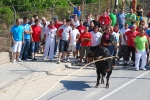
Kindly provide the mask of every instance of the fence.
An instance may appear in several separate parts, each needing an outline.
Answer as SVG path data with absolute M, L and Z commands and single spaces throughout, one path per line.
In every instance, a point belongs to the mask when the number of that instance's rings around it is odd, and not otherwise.
M 11 40 L 9 35 L 9 31 L 11 27 L 15 22 L 14 18 L 15 19 L 18 18 L 29 17 L 33 16 L 35 14 L 39 15 L 40 18 L 44 16 L 47 20 L 51 20 L 56 14 L 59 18 L 59 20 L 62 20 L 64 18 L 69 18 L 69 14 L 66 12 L 69 10 L 73 11 L 73 7 L 68 4 L 68 6 L 62 7 L 58 7 L 60 6 L 55 7 L 55 5 L 53 5 L 50 7 L 46 9 L 40 10 L 36 8 L 36 4 L 33 4 L 33 8 L 28 11 L 20 12 L 19 12 L 15 9 L 19 6 L 14 6 L 6 7 L 6 9 L 7 11 L 9 7 L 10 8 L 13 10 L 7 12 L 10 12 L 6 14 L 4 13 L 0 13 L 0 52 L 11 50 Z M 83 1 L 85 1 L 84 4 L 81 5 L 82 16 L 82 20 L 88 13 L 91 13 L 93 15 L 98 14 L 96 15 L 101 15 L 104 9 L 105 10 L 110 7 L 110 11 L 112 11 L 114 7 L 115 0 L 97 0 L 97 2 L 88 4 L 87 5 L 86 0 Z M 144 12 L 145 12 L 144 14 L 146 15 L 148 11 L 150 0 L 140 0 L 140 2 L 143 6 Z M 129 0 L 126 0 L 125 5 L 125 11 L 128 12 L 129 10 L 130 5 Z M 122 7 L 119 4 L 118 8 Z M 122 0 L 118 0 L 120 1 Z

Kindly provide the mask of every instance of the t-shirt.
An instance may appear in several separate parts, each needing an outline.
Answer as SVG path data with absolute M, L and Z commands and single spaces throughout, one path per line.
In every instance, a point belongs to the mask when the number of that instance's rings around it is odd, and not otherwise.
M 78 20 L 76 21 L 74 21 L 75 28 L 76 26 L 77 28 L 80 24 Z
M 77 9 L 76 5 L 74 8 L 73 14 L 77 14 L 78 17 L 82 16 L 81 15 L 81 11 Z
M 79 30 L 80 34 L 84 33 L 85 27 L 86 26 L 81 26 L 81 25 L 76 28 Z
M 108 43 L 108 41 L 110 34 L 103 33 L 105 34 L 102 35 L 101 42 L 101 46 L 108 47 L 104 45 L 102 44 L 104 43 Z
M 95 20 L 93 20 L 94 26 L 98 26 L 100 29 L 100 22 Z
M 112 23 L 111 26 L 114 26 L 117 20 L 116 14 L 112 13 L 110 13 L 110 16 L 109 14 L 111 21 L 112 19 Z
M 148 29 L 145 31 L 146 33 L 150 38 L 150 29 Z
M 111 21 L 110 17 L 108 16 L 100 16 L 99 19 L 100 24 L 103 26 L 108 26 L 110 21 Z
M 123 28 L 120 30 L 121 40 L 121 45 L 126 45 L 126 43 L 123 36 L 124 34 L 125 33 L 131 29 L 127 29 Z M 127 40 L 127 37 L 126 38 Z
M 126 18 L 133 18 L 131 19 L 136 20 L 136 16 L 133 12 L 133 14 L 128 13 L 126 16 Z M 127 22 L 129 26 L 130 25 L 132 24 L 132 20 L 126 20 L 126 24 Z
M 127 46 L 134 47 L 134 40 L 137 35 L 139 32 L 135 31 L 136 32 L 128 31 L 124 34 L 127 36 Z
M 43 23 L 41 23 L 42 27 L 41 35 L 41 39 L 45 38 L 44 37 L 45 32 L 48 25 L 49 25 L 49 21 L 48 23 L 47 21 L 45 27 Z
M 87 32 L 89 33 L 84 33 L 80 35 L 80 40 L 84 39 L 85 38 L 92 38 L 91 33 Z M 81 46 L 91 46 L 91 41 L 82 41 L 81 44 Z
M 32 36 L 32 37 L 35 43 L 36 42 L 40 42 L 41 31 L 41 27 L 40 26 L 32 25 L 31 27 L 33 31 Z
M 24 30 L 22 26 L 19 26 L 16 25 L 12 26 L 12 27 L 10 31 L 11 32 L 14 39 L 14 41 L 22 41 L 22 37 Z
M 136 36 L 136 39 L 135 37 L 134 41 L 136 45 L 136 48 L 141 51 L 145 50 L 146 49 L 145 45 L 148 41 L 146 36 L 140 37 L 142 36 Z
M 118 47 L 119 45 L 119 41 L 120 31 L 116 32 L 114 32 L 111 34 L 115 37 L 117 44 Z
M 57 23 L 55 23 L 54 26 L 58 29 L 62 24 L 59 22 Z
M 80 34 L 78 30 L 79 29 L 75 29 L 71 31 L 70 34 L 70 44 L 72 45 L 76 45 L 76 38 L 78 37 L 75 37 L 79 34 Z
M 119 24 L 120 25 L 124 25 L 125 23 L 125 15 L 126 17 L 125 13 L 117 13 L 116 17 L 117 15 L 117 21 Z
M 28 24 L 22 24 L 22 25 L 24 29 L 25 30 L 30 31 L 30 27 L 32 27 Z M 29 34 L 24 33 L 24 39 L 30 39 L 31 37 L 31 35 Z
M 91 46 L 95 46 L 99 45 L 101 40 L 102 34 L 100 32 L 94 33 L 94 31 L 91 32 L 92 37 Z
M 46 27 L 45 31 L 46 37 L 46 42 L 54 42 L 55 41 L 55 37 L 57 29 L 56 27 L 52 28 Z
M 63 25 L 59 27 L 58 30 L 59 30 L 63 29 L 61 37 L 62 37 L 62 40 L 68 40 L 69 39 L 69 35 L 72 30 L 73 29 L 69 26 Z

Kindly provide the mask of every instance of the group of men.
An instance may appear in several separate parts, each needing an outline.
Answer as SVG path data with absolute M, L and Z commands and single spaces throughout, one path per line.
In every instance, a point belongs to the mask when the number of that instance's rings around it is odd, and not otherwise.
M 49 22 L 47 22 L 45 17 L 42 17 L 41 22 L 36 14 L 28 21 L 27 17 L 23 17 L 23 21 L 22 25 L 20 19 L 16 19 L 16 25 L 12 26 L 11 30 L 10 30 L 12 42 L 13 60 L 12 62 L 22 62 L 22 59 L 27 61 L 30 55 L 33 61 L 37 60 L 34 55 L 38 52 L 40 45 L 44 54 L 43 56 L 43 60 L 46 60 L 48 57 L 52 62 L 55 55 L 56 55 L 57 49 L 59 50 L 57 63 L 64 62 L 69 62 L 69 54 L 71 50 L 73 53 L 74 61 L 79 60 L 79 65 L 82 65 L 83 59 L 85 57 L 84 61 L 87 63 L 91 61 L 88 56 L 88 52 L 94 52 L 97 47 L 100 46 L 106 47 L 110 52 L 111 55 L 116 56 L 118 53 L 119 59 L 123 57 L 124 65 L 127 66 L 130 57 L 136 70 L 139 70 L 139 65 L 140 59 L 142 60 L 141 67 L 142 70 L 146 70 L 145 66 L 148 61 L 147 56 L 149 53 L 149 41 L 150 29 L 145 26 L 145 22 L 142 18 L 138 26 L 136 22 L 136 14 L 134 14 L 132 8 L 128 14 L 125 15 L 123 7 L 118 13 L 116 8 L 111 14 L 108 10 L 104 11 L 102 16 L 95 15 L 93 19 L 91 12 L 86 16 L 85 20 L 79 19 L 81 14 L 80 7 L 74 7 L 74 11 L 70 19 L 64 19 L 59 23 L 57 15 Z M 115 59 L 113 62 L 115 67 Z M 67 12 L 71 13 L 70 11 Z

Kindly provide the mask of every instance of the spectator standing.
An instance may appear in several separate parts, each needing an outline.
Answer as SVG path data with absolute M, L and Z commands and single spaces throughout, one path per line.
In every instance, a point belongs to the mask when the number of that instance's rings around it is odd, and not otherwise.
M 15 63 L 16 62 L 16 58 L 18 62 L 22 62 L 22 60 L 18 57 L 20 57 L 20 53 L 22 45 L 23 42 L 24 44 L 24 34 L 23 36 L 24 31 L 23 27 L 19 24 L 21 23 L 20 19 L 16 19 L 16 25 L 12 26 L 11 31 L 10 29 L 10 34 L 13 45 L 12 48 L 13 55 L 13 59 L 12 62 Z
M 92 14 L 90 13 L 88 14 L 90 21 L 90 22 L 94 20 L 92 17 Z
M 70 39 L 69 48 L 67 56 L 67 61 L 69 62 L 70 61 L 69 58 L 70 51 L 74 52 L 73 53 L 74 61 L 76 61 L 76 57 L 75 59 L 76 55 L 76 43 L 78 40 L 80 36 L 80 34 L 78 30 L 79 29 L 76 29 L 74 24 L 71 24 L 72 31 L 70 33 Z
M 120 31 L 119 44 L 120 44 L 119 49 L 118 55 L 119 59 L 118 60 L 123 57 L 123 61 L 125 61 L 125 52 L 126 48 L 125 50 L 126 46 L 126 43 L 123 37 L 124 33 L 125 33 L 131 29 L 128 28 L 128 24 L 126 22 L 124 28 L 123 27 Z M 125 38 L 127 39 L 126 36 Z M 123 63 L 124 65 L 124 62 Z
M 74 21 L 75 27 L 78 27 L 80 25 L 77 15 L 75 13 L 74 17 Z
M 69 35 L 72 30 L 72 28 L 70 26 L 70 19 L 67 19 L 66 21 L 66 25 L 63 25 L 58 28 L 57 33 L 58 35 L 58 31 L 62 29 L 63 29 L 63 30 L 60 41 L 59 48 L 58 62 L 57 62 L 59 65 L 60 61 L 61 56 L 63 56 L 63 62 L 67 62 L 65 60 L 66 53 L 68 52 L 68 48 L 69 44 L 70 35 Z M 58 43 L 58 40 L 57 41 Z
M 31 27 L 34 23 L 35 22 L 33 17 L 31 17 L 29 22 L 28 23 Z
M 99 21 L 101 26 L 104 27 L 105 27 L 111 24 L 111 20 L 109 16 L 107 15 L 106 11 L 103 11 L 103 15 L 99 17 Z
M 146 30 L 147 28 L 145 24 L 145 20 L 143 19 L 142 19 L 139 24 L 140 27 L 141 25 L 143 29 Z
M 117 15 L 117 23 L 119 24 L 119 28 L 120 30 L 124 27 L 125 21 L 125 16 L 126 16 L 124 12 L 124 11 L 123 7 L 119 13 L 117 13 L 116 17 Z
M 28 23 L 28 19 L 29 18 L 25 17 L 23 19 L 23 24 L 22 25 L 24 29 L 24 44 L 22 44 L 22 47 L 20 55 L 20 59 L 28 60 L 28 52 L 30 47 L 31 35 L 33 32 L 31 27 Z
M 41 22 L 42 27 L 41 36 L 41 40 L 45 39 L 44 38 L 44 35 L 47 27 L 49 24 L 49 22 L 47 22 L 45 17 L 42 17 L 42 24 Z M 44 47 L 45 49 L 44 45 L 45 47 L 45 41 L 40 41 L 42 42 L 41 45 L 40 49 L 42 50 L 40 50 L 42 55 L 44 52 Z
M 44 55 L 43 60 L 45 60 L 47 56 L 48 55 L 48 56 L 51 62 L 52 60 L 53 62 L 54 51 L 55 43 L 55 39 L 57 34 L 56 33 L 57 29 L 54 25 L 54 22 L 52 21 L 50 21 L 50 24 L 46 27 L 44 36 L 43 41 L 45 41 L 46 45 L 45 43 Z M 47 54 L 49 53 L 49 55 Z
M 85 54 L 86 51 L 86 55 L 85 58 L 88 63 L 88 53 L 90 52 L 91 40 L 92 37 L 90 33 L 88 32 L 89 28 L 87 25 L 85 28 L 84 34 L 83 32 L 80 36 L 81 44 L 80 57 L 80 61 L 79 65 L 82 66 L 82 60 Z
M 90 24 L 90 21 L 91 23 L 90 18 L 89 16 L 86 16 L 86 19 L 84 23 L 83 24 L 84 26 L 88 26 L 89 28 Z
M 125 65 L 126 67 L 129 60 L 130 54 L 132 51 L 132 56 L 131 59 L 134 67 L 135 65 L 135 54 L 134 41 L 135 38 L 139 32 L 136 31 L 136 25 L 132 25 L 132 30 L 126 32 L 126 34 L 125 32 L 123 36 L 125 41 L 127 45 L 127 48 L 125 50 L 125 55 L 126 53 L 125 60 Z
M 39 48 L 39 44 L 41 40 L 40 41 L 41 37 L 41 27 L 39 25 L 39 21 L 37 18 L 35 21 L 35 24 L 31 26 L 33 31 L 32 36 L 32 49 L 31 47 L 32 59 L 33 61 L 37 60 L 35 57 L 35 55 L 37 52 Z
M 145 65 L 146 67 L 147 53 L 148 52 L 149 52 L 148 42 L 147 38 L 144 34 L 145 32 L 143 28 L 141 26 L 139 29 L 139 33 L 141 33 L 137 36 L 136 37 L 134 40 L 135 48 L 135 59 L 136 57 L 135 62 L 135 67 L 138 72 L 139 68 L 139 64 L 140 58 L 142 60 L 141 67 L 142 70 L 146 70 Z
M 133 9 L 130 9 L 130 13 L 127 14 L 125 18 L 126 20 L 126 24 L 127 22 L 129 26 L 130 25 L 132 24 L 132 21 L 136 20 L 136 16 L 133 12 Z
M 109 14 L 111 21 L 112 21 L 111 26 L 114 26 L 117 20 L 116 13 L 117 15 L 117 9 L 115 9 L 112 11 L 114 12 Z
M 100 29 L 100 24 L 98 15 L 95 15 L 95 17 L 93 21 L 92 21 L 94 24 L 94 26 L 98 26 Z
M 90 32 L 92 37 L 91 40 L 91 45 L 90 49 L 93 53 L 98 46 L 99 46 L 101 39 L 102 35 L 99 31 L 99 27 L 97 26 L 95 26 L 94 29 L 95 30 Z
M 58 17 L 59 16 L 56 16 L 53 18 L 54 22 L 54 26 L 58 29 L 62 24 L 63 26 L 63 24 L 59 22 Z M 56 37 L 55 39 L 55 43 L 54 52 L 54 56 L 55 56 L 57 51 L 58 45 L 56 42 Z M 62 31 L 62 30 L 58 32 L 59 33 L 63 32 Z M 66 19 L 65 21 L 64 25 L 66 23 Z M 59 37 L 58 36 L 58 38 L 59 38 Z
M 92 20 L 90 23 L 89 30 L 89 32 L 94 31 L 94 24 Z M 98 28 L 98 30 L 99 30 L 99 29 Z
M 75 15 L 76 14 L 78 18 L 81 16 L 81 10 L 79 9 L 81 9 L 80 5 L 77 7 L 73 5 L 70 1 L 71 0 L 68 0 L 69 4 L 73 6 L 74 8 L 73 15 Z M 70 11 L 69 10 L 69 12 L 70 12 Z
M 149 22 L 148 27 L 145 32 L 146 32 L 146 34 L 150 37 L 150 23 Z M 149 52 L 147 52 L 147 63 L 149 60 Z M 149 41 L 149 51 L 150 49 L 150 38 L 147 40 Z
M 141 5 L 138 5 L 136 9 L 136 25 L 138 26 L 140 22 L 143 18 L 143 10 Z
M 80 20 L 80 24 L 77 28 L 80 33 L 80 35 L 84 33 L 85 27 L 83 24 L 83 20 Z M 79 58 L 79 54 L 78 56 L 79 52 L 81 43 L 81 40 L 79 39 L 76 45 L 76 46 L 77 59 Z

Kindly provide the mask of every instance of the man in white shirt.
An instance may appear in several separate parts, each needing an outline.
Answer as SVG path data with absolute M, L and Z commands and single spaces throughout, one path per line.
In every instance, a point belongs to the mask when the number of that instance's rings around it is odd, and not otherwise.
M 119 41 L 120 39 L 119 43 L 120 45 L 118 54 L 119 58 L 119 59 L 123 57 L 123 61 L 124 61 L 124 57 L 125 53 L 124 52 L 126 47 L 126 43 L 123 37 L 124 33 L 125 33 L 131 29 L 128 28 L 128 24 L 126 22 L 124 28 L 123 27 L 120 31 L 120 34 Z
M 74 18 L 74 24 L 76 28 L 80 25 L 77 15 L 75 13 Z
M 69 58 L 70 51 L 73 51 L 74 62 L 76 60 L 75 57 L 77 56 L 76 51 L 76 42 L 78 41 L 80 34 L 78 30 L 79 29 L 76 29 L 74 24 L 70 24 L 70 25 L 72 29 L 72 31 L 70 33 L 70 39 L 69 48 L 67 56 L 67 61 L 69 62 L 70 61 Z
M 63 25 L 58 28 L 57 33 L 58 35 L 59 33 L 58 34 L 59 30 L 63 29 L 62 35 L 60 37 L 59 49 L 58 62 L 57 61 L 58 65 L 60 63 L 60 59 L 63 52 L 63 62 L 65 62 L 65 58 L 66 54 L 68 51 L 68 47 L 69 43 L 70 35 L 69 35 L 72 30 L 72 28 L 70 26 L 70 19 L 67 19 L 66 21 L 66 25 Z M 58 42 L 58 41 L 59 40 L 55 41 Z

